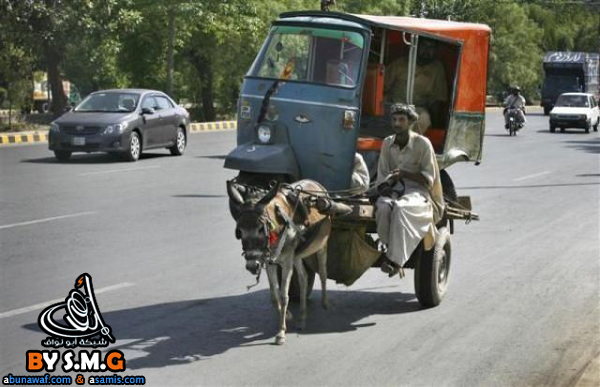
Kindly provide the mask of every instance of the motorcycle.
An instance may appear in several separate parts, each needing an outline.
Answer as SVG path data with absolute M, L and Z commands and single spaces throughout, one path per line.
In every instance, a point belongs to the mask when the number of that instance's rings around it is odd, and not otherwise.
M 523 128 L 523 123 L 519 122 L 519 109 L 515 108 L 508 108 L 506 109 L 508 116 L 508 125 L 507 129 L 509 132 L 509 136 L 516 136 L 518 131 Z

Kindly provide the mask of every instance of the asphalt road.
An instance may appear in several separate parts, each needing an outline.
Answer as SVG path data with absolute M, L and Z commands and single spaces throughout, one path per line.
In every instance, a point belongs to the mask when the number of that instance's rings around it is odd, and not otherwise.
M 299 332 L 292 326 L 285 347 L 272 346 L 277 320 L 269 300 L 266 278 L 254 290 L 245 290 L 255 279 L 246 271 L 227 206 L 225 180 L 235 174 L 222 168 L 224 155 L 235 146 L 235 131 L 192 135 L 185 157 L 170 157 L 167 151 L 153 151 L 136 163 L 123 163 L 104 155 L 78 155 L 68 164 L 57 163 L 45 145 L 0 147 L 0 375 L 25 375 L 25 351 L 40 348 L 45 336 L 36 325 L 43 304 L 65 297 L 79 274 L 86 272 L 92 275 L 101 312 L 118 341 L 108 348 L 124 351 L 128 374 L 146 376 L 148 386 L 181 385 L 510 386 L 567 386 L 576 382 L 588 363 L 600 353 L 600 213 L 600 136 L 575 130 L 550 135 L 546 116 L 530 114 L 528 126 L 516 137 L 509 137 L 501 126 L 500 113 L 489 113 L 482 165 L 453 165 L 449 170 L 460 195 L 470 195 L 482 221 L 456 225 L 449 292 L 438 308 L 422 309 L 415 298 L 411 270 L 405 280 L 391 279 L 373 268 L 350 288 L 329 282 L 331 310 L 320 309 L 318 284 L 312 297 L 306 331 Z

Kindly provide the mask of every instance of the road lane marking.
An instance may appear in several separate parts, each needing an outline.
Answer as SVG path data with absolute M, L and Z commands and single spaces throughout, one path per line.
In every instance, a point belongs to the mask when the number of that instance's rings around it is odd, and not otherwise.
M 521 181 L 532 178 L 543 176 L 551 173 L 551 171 L 546 171 L 542 172 L 534 174 L 521 177 L 513 180 L 514 181 L 516 182 Z
M 90 212 L 85 212 L 65 215 L 46 218 L 29 221 L 11 224 L 3 225 L 0 226 L 0 230 L 5 229 L 35 224 L 48 222 L 51 221 L 64 219 L 77 217 L 95 214 L 98 212 L 96 211 L 88 211 Z
M 65 298 L 61 298 L 49 301 L 48 301 L 30 306 L 12 310 L 0 313 L 0 319 L 11 317 L 41 309 L 53 304 L 65 301 Z M 99 294 L 122 289 L 136 285 L 133 283 L 125 282 L 122 283 L 95 290 L 94 289 L 94 294 Z
M 160 168 L 160 165 L 151 165 L 153 166 L 148 166 L 135 168 L 119 169 L 110 170 L 98 171 L 82 173 L 78 174 L 81 176 L 104 174 L 122 172 L 126 172 L 133 171 L 151 169 Z

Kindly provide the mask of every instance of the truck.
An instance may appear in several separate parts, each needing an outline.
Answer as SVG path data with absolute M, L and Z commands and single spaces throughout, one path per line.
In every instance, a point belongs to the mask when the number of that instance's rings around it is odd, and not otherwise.
M 50 105 L 52 101 L 52 97 L 46 73 L 44 72 L 38 71 L 33 73 L 33 90 L 32 94 L 33 110 L 39 113 L 46 113 L 50 109 Z M 76 104 L 82 100 L 76 87 L 71 82 L 64 80 L 63 82 L 63 88 L 69 105 Z
M 600 96 L 599 83 L 599 75 L 600 53 L 574 52 L 547 52 L 544 57 L 543 63 L 544 75 L 544 81 L 541 90 L 541 105 L 544 111 L 544 115 L 548 115 L 552 109 L 559 95 L 566 92 L 583 92 L 593 94 L 597 100 Z

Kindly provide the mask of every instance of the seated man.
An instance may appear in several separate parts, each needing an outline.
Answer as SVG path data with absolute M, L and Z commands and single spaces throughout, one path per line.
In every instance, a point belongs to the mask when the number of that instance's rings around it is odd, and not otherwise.
M 442 190 L 437 163 L 433 147 L 427 138 L 414 132 L 411 128 L 419 118 L 412 106 L 397 104 L 392 106 L 391 117 L 392 128 L 395 134 L 388 137 L 384 140 L 379 159 L 377 183 L 381 193 L 376 203 L 376 217 L 377 229 L 381 242 L 387 245 L 387 260 L 382 266 L 382 270 L 392 276 L 405 264 L 422 239 L 426 250 L 432 249 L 435 240 L 436 224 L 440 219 L 443 212 L 443 203 Z
M 439 60 L 435 59 L 436 41 L 422 38 L 418 43 L 417 57 L 414 80 L 413 99 L 419 118 L 417 126 L 413 129 L 423 135 L 432 124 L 437 127 L 443 125 L 444 106 L 448 100 L 448 93 L 446 75 L 443 65 Z M 408 61 L 406 57 L 402 57 L 391 63 L 386 69 L 384 92 L 388 101 L 407 101 L 406 92 L 408 77 Z

